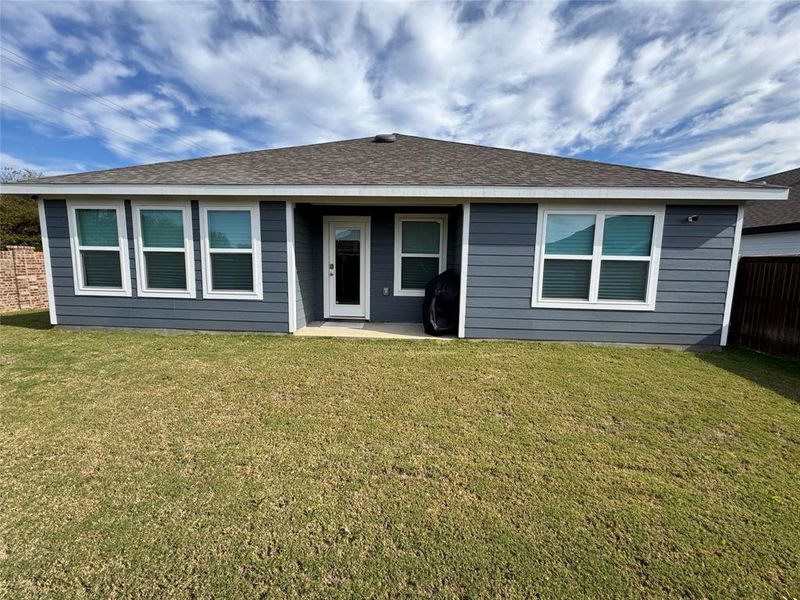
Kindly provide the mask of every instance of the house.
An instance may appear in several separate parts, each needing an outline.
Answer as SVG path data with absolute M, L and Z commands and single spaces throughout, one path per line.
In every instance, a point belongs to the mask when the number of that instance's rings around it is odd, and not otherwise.
M 774 203 L 760 203 L 748 205 L 745 215 L 741 248 L 741 256 L 775 256 L 800 255 L 800 168 L 789 170 L 759 178 L 754 182 L 789 187 L 789 201 Z
M 323 318 L 419 323 L 425 283 L 450 266 L 460 275 L 459 337 L 637 343 L 684 346 L 724 346 L 745 201 L 784 200 L 788 193 L 783 187 L 717 179 L 394 134 L 367 138 L 42 178 L 6 187 L 38 197 L 49 281 L 51 321 L 61 325 L 291 333 Z

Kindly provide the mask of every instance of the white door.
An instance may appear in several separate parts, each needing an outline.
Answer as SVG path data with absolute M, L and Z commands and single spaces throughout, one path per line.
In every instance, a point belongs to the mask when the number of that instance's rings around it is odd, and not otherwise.
M 369 217 L 325 217 L 324 222 L 324 243 L 323 270 L 324 276 L 325 318 L 344 318 L 369 319 L 369 269 L 370 225 Z

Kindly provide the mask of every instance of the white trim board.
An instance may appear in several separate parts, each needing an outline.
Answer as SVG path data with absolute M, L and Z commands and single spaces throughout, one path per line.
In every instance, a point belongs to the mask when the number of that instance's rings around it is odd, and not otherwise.
M 470 223 L 471 205 L 468 201 L 463 204 L 462 227 L 460 278 L 459 312 L 458 333 L 459 338 L 465 338 L 466 312 L 467 308 L 468 276 L 469 235 L 470 229 Z
M 38 205 L 40 228 L 45 267 L 45 271 L 47 288 L 49 317 L 51 325 L 57 325 L 57 317 L 55 301 L 54 288 L 52 269 L 49 240 L 46 217 L 46 212 L 43 199 L 39 199 Z
M 744 205 L 740 205 L 738 209 L 736 225 L 731 257 L 731 262 L 721 330 L 720 341 L 720 346 L 726 346 L 729 332 L 733 298 L 740 252 L 744 214 L 745 209 Z
M 297 306 L 296 301 L 297 287 L 297 276 L 295 248 L 294 201 L 286 201 L 286 228 L 287 250 L 288 316 L 288 327 L 289 333 L 294 333 L 297 329 Z
M 245 196 L 309 196 L 332 197 L 352 196 L 385 197 L 418 197 L 491 199 L 496 198 L 568 199 L 679 199 L 703 201 L 708 200 L 784 200 L 788 198 L 788 190 L 772 188 L 756 189 L 741 188 L 667 187 L 537 187 L 515 186 L 418 186 L 352 185 L 173 185 L 151 184 L 72 184 L 18 183 L 0 185 L 0 193 L 7 194 L 79 195 L 134 195 Z

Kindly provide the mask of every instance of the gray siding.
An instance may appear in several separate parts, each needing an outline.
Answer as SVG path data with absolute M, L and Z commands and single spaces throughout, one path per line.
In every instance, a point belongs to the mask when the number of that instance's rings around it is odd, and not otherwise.
M 260 202 L 262 246 L 262 272 L 264 292 L 264 301 L 202 299 L 202 283 L 199 214 L 198 202 L 192 202 L 192 215 L 197 293 L 197 299 L 166 299 L 137 297 L 133 234 L 130 201 L 125 202 L 132 284 L 132 297 L 75 296 L 72 269 L 66 204 L 65 200 L 45 200 L 45 211 L 52 262 L 56 311 L 59 325 L 235 331 L 288 332 L 288 305 L 286 255 L 285 203 L 281 202 Z
M 545 309 L 531 307 L 535 241 L 538 206 L 522 204 L 471 204 L 466 327 L 466 338 L 512 338 L 516 339 L 697 345 L 719 345 L 737 211 L 736 206 L 667 206 L 657 293 L 656 310 L 647 312 L 596 310 Z M 686 223 L 686 217 L 693 214 L 701 215 L 700 221 L 695 224 Z
M 373 322 L 420 322 L 423 298 L 394 296 L 394 239 L 395 213 L 425 213 L 448 214 L 448 266 L 455 268 L 459 263 L 460 243 L 456 244 L 456 236 L 460 230 L 461 208 L 399 207 L 332 207 L 298 204 L 295 213 L 296 255 L 298 290 L 298 328 L 303 320 L 307 322 L 323 319 L 322 277 L 322 219 L 324 215 L 354 215 L 371 217 L 371 264 L 370 317 Z M 389 295 L 382 295 L 385 287 Z
M 323 272 L 322 267 L 322 230 L 321 221 L 318 215 L 306 205 L 299 205 L 295 210 L 295 250 L 297 277 L 296 305 L 297 309 L 297 328 L 303 327 L 309 323 L 322 318 L 323 310 L 322 283 Z
M 461 269 L 461 251 L 463 232 L 463 211 L 460 209 L 454 213 L 449 224 L 450 247 L 448 250 L 448 266 L 456 271 L 456 273 L 460 273 Z

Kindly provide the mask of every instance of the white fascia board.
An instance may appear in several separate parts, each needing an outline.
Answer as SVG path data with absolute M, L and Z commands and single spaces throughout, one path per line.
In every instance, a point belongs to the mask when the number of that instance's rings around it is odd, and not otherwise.
M 788 198 L 788 190 L 784 189 L 631 187 L 544 187 L 500 186 L 394 186 L 352 185 L 330 186 L 306 185 L 176 185 L 141 184 L 72 184 L 18 183 L 0 185 L 0 193 L 45 195 L 52 197 L 59 195 L 102 196 L 114 195 L 131 196 L 158 195 L 214 196 L 307 197 L 366 197 L 465 198 L 486 200 L 497 199 L 598 199 L 719 200 L 784 200 Z

